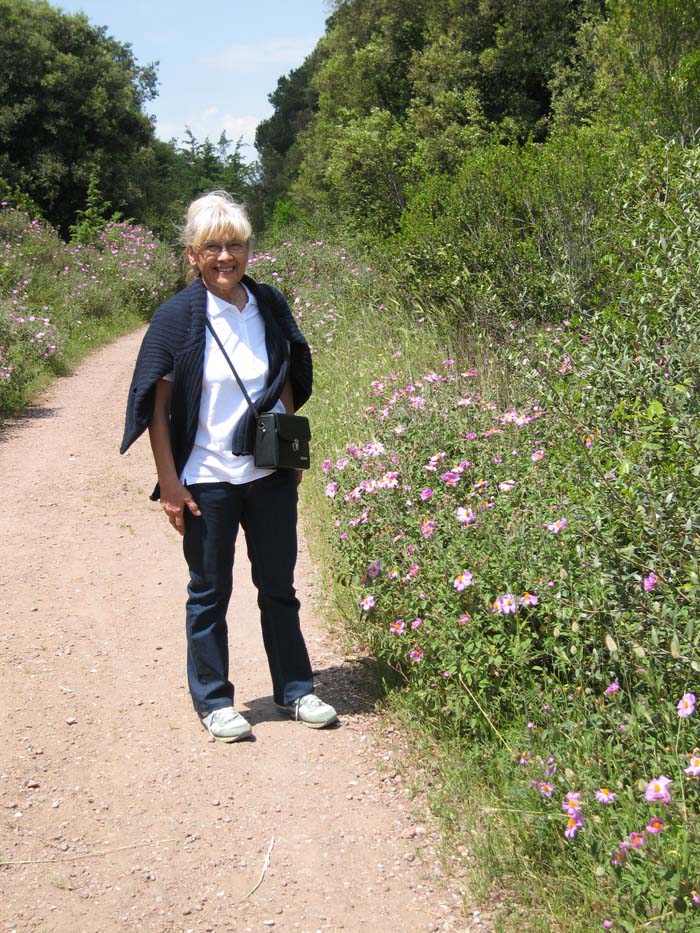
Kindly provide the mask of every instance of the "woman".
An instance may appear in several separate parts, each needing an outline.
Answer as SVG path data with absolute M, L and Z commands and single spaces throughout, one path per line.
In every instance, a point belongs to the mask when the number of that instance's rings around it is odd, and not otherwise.
M 192 284 L 157 308 L 139 352 L 129 396 L 122 454 L 147 427 L 159 480 L 151 499 L 159 499 L 171 524 L 181 534 L 190 576 L 186 614 L 188 683 L 194 706 L 205 728 L 216 739 L 229 743 L 251 736 L 251 726 L 234 707 L 234 687 L 229 679 L 226 613 L 232 590 L 234 548 L 239 525 L 244 528 L 276 703 L 288 716 L 319 729 L 338 721 L 335 710 L 314 695 L 311 666 L 299 622 L 299 604 L 292 581 L 296 559 L 297 484 L 302 476 L 294 471 L 256 468 L 252 457 L 255 421 L 230 367 L 208 328 L 214 329 L 259 411 L 295 412 L 311 395 L 312 371 L 310 351 L 280 291 L 257 283 L 245 274 L 252 232 L 246 213 L 225 191 L 216 191 L 195 200 L 188 209 L 182 235 Z

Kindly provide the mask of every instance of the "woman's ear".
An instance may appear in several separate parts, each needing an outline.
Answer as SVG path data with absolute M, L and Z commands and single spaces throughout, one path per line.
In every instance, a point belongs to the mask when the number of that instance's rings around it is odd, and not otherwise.
M 190 265 L 194 268 L 198 267 L 198 263 L 197 256 L 196 252 L 192 246 L 186 246 L 186 254 Z

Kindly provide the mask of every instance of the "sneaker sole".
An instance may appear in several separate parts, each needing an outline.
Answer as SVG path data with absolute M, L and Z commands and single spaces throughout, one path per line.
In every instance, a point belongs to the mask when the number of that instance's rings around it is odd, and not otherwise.
M 232 736 L 219 736 L 214 734 L 204 727 L 208 734 L 217 741 L 227 744 L 235 743 L 235 742 L 247 739 L 252 737 L 252 729 L 240 734 Z
M 210 731 L 200 718 L 202 726 L 208 734 L 217 741 L 228 744 L 232 743 L 252 737 L 253 733 L 252 727 L 249 727 L 245 732 L 230 736 L 219 736 Z
M 337 715 L 335 717 L 327 721 L 321 723 L 317 723 L 309 722 L 302 719 L 294 720 L 307 727 L 315 729 L 322 729 L 331 726 L 339 722 Z
M 300 718 L 295 718 L 291 711 L 285 706 L 275 703 L 275 705 L 279 711 L 289 719 L 295 722 L 297 722 L 310 728 L 321 729 L 338 723 L 339 719 L 337 715 L 330 719 L 324 722 L 316 723 L 310 722 Z

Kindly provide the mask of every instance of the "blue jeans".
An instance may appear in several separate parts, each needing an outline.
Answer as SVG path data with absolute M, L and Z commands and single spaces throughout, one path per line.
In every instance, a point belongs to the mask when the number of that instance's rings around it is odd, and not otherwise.
M 272 680 L 274 700 L 282 705 L 313 691 L 312 671 L 299 620 L 299 605 L 293 583 L 297 552 L 297 484 L 295 471 L 279 470 L 266 477 L 239 486 L 222 482 L 195 484 L 188 487 L 203 514 L 198 518 L 186 509 L 183 548 L 190 574 L 186 615 L 188 683 L 195 710 L 202 714 L 234 704 L 234 687 L 229 678 L 228 632 L 226 615 L 232 591 L 235 544 L 239 526 L 244 528 L 254 584 L 257 588 L 263 638 Z

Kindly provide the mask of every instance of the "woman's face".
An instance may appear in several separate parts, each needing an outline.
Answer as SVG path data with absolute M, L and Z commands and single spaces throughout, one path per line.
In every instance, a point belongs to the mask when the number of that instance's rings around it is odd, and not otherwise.
M 239 284 L 245 272 L 248 258 L 248 244 L 240 239 L 233 231 L 229 231 L 215 238 L 205 240 L 198 247 L 188 246 L 186 251 L 190 264 L 198 269 L 206 288 L 218 297 L 233 304 Z

